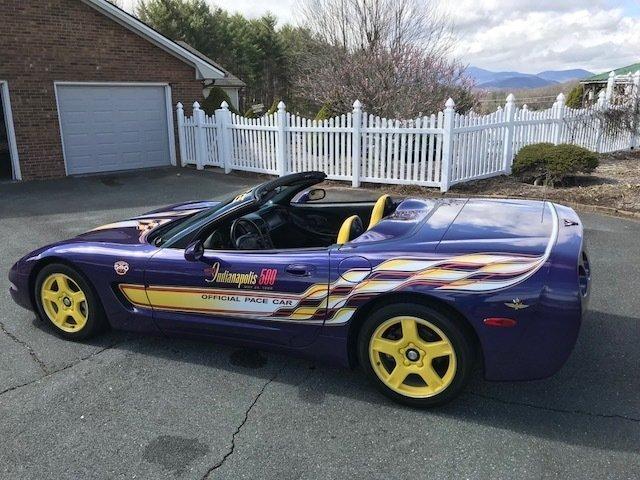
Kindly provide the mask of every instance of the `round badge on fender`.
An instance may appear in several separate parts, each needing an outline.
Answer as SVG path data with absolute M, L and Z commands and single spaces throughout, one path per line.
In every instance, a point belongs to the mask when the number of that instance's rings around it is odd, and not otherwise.
M 115 262 L 114 267 L 115 272 L 119 275 L 126 275 L 129 270 L 129 265 L 127 262 L 123 261 L 119 261 Z

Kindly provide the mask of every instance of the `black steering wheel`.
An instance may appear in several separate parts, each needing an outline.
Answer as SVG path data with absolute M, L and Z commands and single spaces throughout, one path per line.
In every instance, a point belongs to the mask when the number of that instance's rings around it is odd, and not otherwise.
M 230 230 L 230 238 L 235 248 L 239 250 L 248 250 L 269 249 L 273 248 L 273 244 L 267 231 L 266 235 L 255 222 L 248 216 L 244 216 L 233 221 Z

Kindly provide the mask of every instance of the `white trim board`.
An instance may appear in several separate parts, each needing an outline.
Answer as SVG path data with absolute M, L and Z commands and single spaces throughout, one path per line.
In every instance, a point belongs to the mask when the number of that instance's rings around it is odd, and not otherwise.
M 9 147 L 12 166 L 12 180 L 22 180 L 17 144 L 15 136 L 15 127 L 14 125 L 9 90 L 7 81 L 0 80 L 0 99 L 2 103 L 4 114 L 5 124 L 8 140 Z
M 207 79 L 216 79 L 225 77 L 226 73 L 194 54 L 167 37 L 163 35 L 136 18 L 105 0 L 81 0 L 86 4 L 133 32 L 173 55 L 177 58 L 193 66 L 196 71 L 196 79 L 200 80 Z
M 172 166 L 177 166 L 176 142 L 175 135 L 175 129 L 173 115 L 172 95 L 171 88 L 168 84 L 165 88 L 165 99 L 167 114 L 167 125 L 169 140 L 170 158 Z

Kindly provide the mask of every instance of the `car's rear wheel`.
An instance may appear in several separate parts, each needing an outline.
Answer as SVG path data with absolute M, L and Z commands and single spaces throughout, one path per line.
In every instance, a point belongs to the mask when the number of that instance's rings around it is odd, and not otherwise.
M 440 405 L 453 399 L 465 387 L 473 367 L 474 348 L 471 339 L 457 318 L 452 318 L 434 308 L 413 304 L 393 304 L 379 309 L 365 321 L 360 331 L 358 346 L 359 360 L 368 376 L 383 393 L 394 400 L 411 406 L 426 407 Z
M 51 264 L 44 267 L 39 273 L 36 279 L 34 296 L 38 312 L 41 318 L 49 322 L 60 335 L 66 338 L 77 340 L 85 339 L 104 329 L 106 321 L 102 307 L 88 282 L 74 269 L 64 264 Z

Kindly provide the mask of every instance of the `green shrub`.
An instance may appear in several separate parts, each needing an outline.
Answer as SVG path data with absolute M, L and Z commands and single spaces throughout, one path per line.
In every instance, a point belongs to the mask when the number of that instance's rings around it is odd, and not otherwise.
M 578 108 L 582 108 L 582 100 L 584 92 L 584 87 L 582 84 L 578 84 L 570 91 L 567 97 L 566 102 L 566 106 L 576 109 Z
M 537 179 L 545 177 L 546 171 L 546 166 L 552 156 L 554 145 L 550 143 L 540 143 L 523 147 L 517 154 L 514 159 L 512 167 L 512 173 L 521 180 L 529 183 L 533 183 Z
M 215 110 L 219 109 L 223 101 L 226 101 L 229 106 L 229 110 L 237 114 L 239 113 L 233 106 L 229 96 L 228 96 L 226 92 L 219 87 L 213 87 L 210 92 L 209 96 L 202 101 L 201 107 L 206 113 L 208 115 L 214 115 Z
M 330 102 L 325 102 L 319 110 L 316 115 L 315 118 L 316 121 L 321 121 L 326 120 L 331 118 L 335 115 L 331 107 L 331 106 Z
M 549 167 L 552 179 L 555 175 L 560 181 L 564 176 L 578 173 L 592 173 L 598 165 L 598 157 L 596 153 L 579 146 L 568 144 L 561 144 L 554 147 L 554 155 Z
M 514 160 L 512 170 L 513 174 L 521 180 L 530 183 L 537 183 L 542 182 L 552 186 L 563 181 L 566 177 L 580 173 L 591 173 L 598 165 L 598 159 L 597 154 L 582 147 L 569 144 L 554 145 L 549 143 L 541 143 L 524 147 L 519 151 Z
M 278 100 L 274 100 L 271 105 L 270 107 L 265 114 L 266 115 L 271 115 L 277 112 L 278 109 L 278 105 L 279 101 Z

